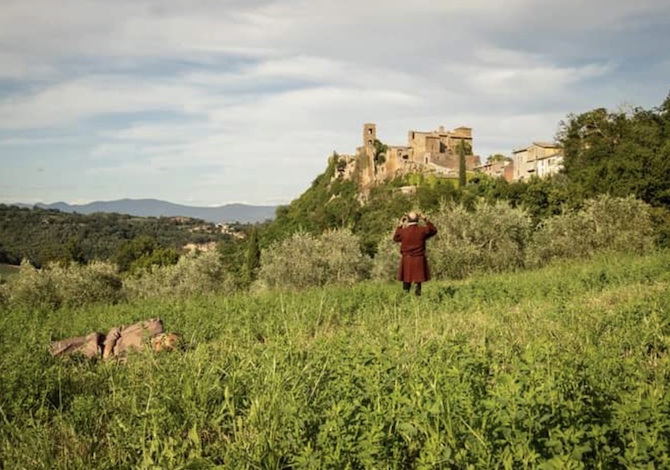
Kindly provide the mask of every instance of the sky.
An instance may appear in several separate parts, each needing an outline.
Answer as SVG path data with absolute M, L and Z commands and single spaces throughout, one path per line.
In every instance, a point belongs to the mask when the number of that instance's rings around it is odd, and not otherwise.
M 376 122 L 378 138 L 388 145 L 405 145 L 408 130 L 430 131 L 439 128 L 473 127 L 473 151 L 484 159 L 494 153 L 507 154 L 534 141 L 551 141 L 566 115 L 603 107 L 614 110 L 634 106 L 650 109 L 661 104 L 670 90 L 670 3 L 666 0 L 560 0 L 472 0 L 460 2 L 441 0 L 0 0 L 0 203 L 84 203 L 125 198 L 153 198 L 195 206 L 216 206 L 236 202 L 258 205 L 286 204 L 300 195 L 325 168 L 331 153 L 352 154 L 360 144 L 363 123 Z

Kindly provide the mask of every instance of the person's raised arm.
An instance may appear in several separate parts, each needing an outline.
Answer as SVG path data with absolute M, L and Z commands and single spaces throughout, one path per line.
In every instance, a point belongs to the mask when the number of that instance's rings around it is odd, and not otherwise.
M 399 224 L 396 228 L 393 237 L 393 241 L 396 242 L 401 242 L 402 238 L 402 230 L 407 222 L 407 217 L 404 215 L 400 220 Z
M 427 230 L 426 234 L 426 238 L 427 238 L 431 237 L 437 234 L 437 229 L 433 223 L 424 215 L 420 212 L 419 216 L 425 223 Z

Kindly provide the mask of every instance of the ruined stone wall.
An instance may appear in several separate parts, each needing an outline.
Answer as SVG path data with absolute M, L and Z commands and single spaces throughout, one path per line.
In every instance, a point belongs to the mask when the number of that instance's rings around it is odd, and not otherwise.
M 457 147 L 459 142 L 463 141 L 469 144 L 472 149 L 472 128 L 461 127 L 452 132 L 448 131 L 444 131 L 444 127 L 440 127 L 439 130 L 430 132 L 408 131 L 408 146 L 413 148 L 420 159 L 422 154 L 428 152 L 432 154 L 439 153 L 457 153 Z
M 405 161 L 409 161 L 411 154 L 410 149 L 403 147 L 396 146 L 392 147 L 389 147 L 386 154 L 385 160 L 386 174 L 394 175 L 397 171 L 403 167 Z
M 449 168 L 453 168 L 458 169 L 459 165 L 459 157 L 454 154 L 439 154 L 437 155 L 432 155 L 431 161 L 436 164 L 442 166 Z

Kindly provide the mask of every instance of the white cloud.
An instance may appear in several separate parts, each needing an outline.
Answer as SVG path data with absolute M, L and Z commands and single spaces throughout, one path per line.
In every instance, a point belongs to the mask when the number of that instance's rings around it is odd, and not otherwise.
M 91 76 L 58 83 L 32 94 L 17 96 L 0 101 L 0 128 L 18 128 L 65 127 L 81 119 L 101 114 L 162 110 L 188 112 L 198 109 L 200 104 L 205 98 L 192 89 L 175 83 L 171 84 L 156 82 L 140 77 L 135 78 L 107 76 Z
M 542 99 L 543 96 L 549 96 L 562 93 L 567 86 L 585 79 L 601 76 L 609 72 L 612 67 L 596 64 L 589 64 L 583 67 L 568 67 L 564 68 L 547 65 L 528 65 L 514 68 L 501 66 L 494 68 L 488 67 L 484 68 L 475 67 L 470 71 L 471 83 L 472 88 L 485 95 L 515 97 L 522 93 L 524 101 Z

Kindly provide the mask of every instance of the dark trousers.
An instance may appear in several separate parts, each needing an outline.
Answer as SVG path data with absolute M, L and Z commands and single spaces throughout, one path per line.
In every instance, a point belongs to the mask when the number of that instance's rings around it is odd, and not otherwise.
M 416 281 L 415 286 L 415 295 L 420 296 L 421 294 L 421 289 L 422 283 Z M 403 282 L 403 290 L 407 293 L 409 293 L 411 288 L 411 282 Z

